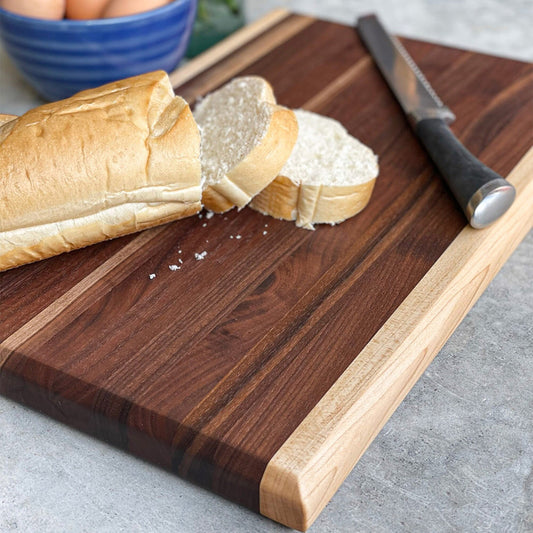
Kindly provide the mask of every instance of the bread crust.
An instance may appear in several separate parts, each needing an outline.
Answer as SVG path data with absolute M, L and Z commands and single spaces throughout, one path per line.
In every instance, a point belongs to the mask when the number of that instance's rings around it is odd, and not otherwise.
M 259 143 L 236 165 L 218 182 L 204 187 L 202 200 L 206 208 L 217 213 L 223 213 L 236 206 L 241 208 L 247 205 L 249 201 L 275 179 L 289 157 L 296 142 L 298 131 L 298 123 L 292 110 L 276 104 L 272 88 L 269 83 L 261 78 L 264 83 L 264 89 L 261 97 L 263 102 L 271 107 L 272 112 L 270 122 L 265 134 Z
M 213 187 L 208 185 L 204 189 L 202 195 L 202 201 L 205 208 L 216 213 L 224 213 L 230 210 L 235 207 L 235 204 L 226 197 L 221 194 Z
M 95 243 L 119 237 L 193 215 L 201 210 L 201 201 L 189 204 L 171 203 L 151 206 L 147 206 L 134 215 L 127 218 L 117 224 L 107 224 L 101 221 L 94 221 L 88 220 L 81 226 L 72 227 L 72 221 L 67 221 L 59 232 L 47 236 L 39 240 L 36 244 L 15 247 L 0 255 L 0 271 L 7 270 L 22 265 L 91 245 Z
M 360 212 L 369 202 L 375 183 L 375 178 L 362 184 L 349 186 L 332 186 L 296 184 L 290 178 L 280 175 L 267 187 L 251 200 L 250 207 L 266 215 L 285 220 L 295 220 L 298 227 L 312 230 L 315 223 L 327 223 L 334 224 L 342 222 Z
M 0 114 L 0 126 L 7 122 L 8 122 L 17 118 L 19 117 L 17 115 L 5 114 Z
M 0 167 L 4 173 L 0 185 L 0 270 L 16 266 L 194 214 L 201 209 L 200 134 L 189 107 L 183 99 L 175 96 L 166 72 L 157 71 L 81 92 L 68 99 L 39 107 L 14 120 L 0 120 Z M 104 214 L 115 208 L 118 217 L 109 222 Z

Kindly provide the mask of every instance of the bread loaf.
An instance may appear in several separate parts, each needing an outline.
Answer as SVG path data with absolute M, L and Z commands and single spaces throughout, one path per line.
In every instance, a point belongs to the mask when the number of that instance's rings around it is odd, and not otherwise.
M 0 122 L 0 271 L 194 214 L 201 209 L 200 134 L 187 103 L 181 98 L 175 96 L 166 72 L 158 71 L 81 92 L 68 99 L 38 107 L 17 118 L 6 116 Z
M 296 225 L 308 229 L 313 229 L 313 223 L 338 223 L 354 215 L 363 209 L 370 199 L 378 171 L 377 158 L 370 149 L 351 136 L 340 123 L 332 119 L 304 110 L 296 110 L 295 114 L 297 118 L 299 127 L 298 139 L 292 153 L 276 179 L 253 199 L 250 205 L 255 210 L 281 219 L 296 220 Z
M 195 108 L 194 115 L 202 132 L 202 146 L 201 153 L 203 181 L 204 185 L 203 202 L 206 208 L 217 213 L 225 212 L 235 206 L 243 207 L 276 177 L 289 156 L 296 141 L 297 133 L 297 123 L 292 111 L 276 104 L 272 89 L 265 79 L 255 76 L 234 79 L 220 89 L 205 97 Z

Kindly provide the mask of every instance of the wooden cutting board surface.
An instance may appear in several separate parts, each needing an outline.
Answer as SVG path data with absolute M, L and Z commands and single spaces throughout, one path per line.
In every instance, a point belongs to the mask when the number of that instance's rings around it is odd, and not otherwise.
M 471 230 L 408 125 L 400 109 L 352 28 L 277 11 L 174 74 L 177 90 L 191 102 L 237 74 L 262 74 L 272 83 L 280 103 L 322 113 L 335 118 L 379 155 L 380 173 L 371 202 L 361 214 L 337 227 L 324 226 L 310 232 L 246 209 L 209 218 L 197 216 L 0 274 L 0 389 L 3 394 L 143 457 L 211 490 L 292 527 L 304 529 L 311 524 L 365 449 L 531 226 L 533 213 L 532 115 L 533 65 L 406 39 L 402 40 L 437 92 L 459 117 L 451 128 L 474 154 L 514 183 L 520 193 L 511 211 L 489 230 Z M 205 259 L 197 260 L 194 254 L 207 251 Z

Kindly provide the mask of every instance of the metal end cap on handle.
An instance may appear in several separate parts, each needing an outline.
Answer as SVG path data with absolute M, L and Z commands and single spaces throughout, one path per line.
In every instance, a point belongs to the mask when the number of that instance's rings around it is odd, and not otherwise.
M 477 190 L 468 202 L 465 212 L 471 226 L 477 229 L 485 228 L 494 222 L 504 214 L 512 204 L 515 198 L 516 194 L 515 188 L 503 178 L 498 178 L 487 183 Z

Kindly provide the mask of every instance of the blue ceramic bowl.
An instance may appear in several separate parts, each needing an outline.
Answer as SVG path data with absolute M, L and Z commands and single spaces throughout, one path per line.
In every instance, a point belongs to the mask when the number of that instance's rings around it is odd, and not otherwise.
M 0 8 L 0 35 L 6 51 L 28 82 L 47 100 L 58 100 L 72 95 L 77 91 L 142 73 L 159 69 L 170 71 L 174 69 L 185 53 L 192 30 L 195 17 L 197 0 L 176 0 L 169 4 L 154 10 L 135 15 L 116 18 L 92 20 L 65 20 L 54 21 L 31 18 L 14 14 Z

